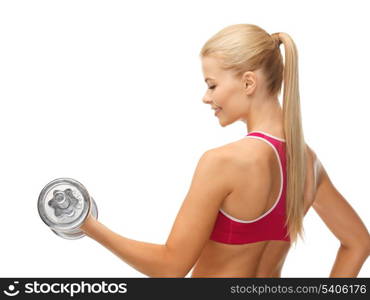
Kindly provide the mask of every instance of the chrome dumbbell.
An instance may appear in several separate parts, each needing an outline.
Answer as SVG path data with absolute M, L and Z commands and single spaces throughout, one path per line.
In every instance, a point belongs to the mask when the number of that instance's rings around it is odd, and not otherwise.
M 77 239 L 85 236 L 85 233 L 79 228 L 84 222 L 87 217 L 89 212 L 97 219 L 98 217 L 98 210 L 95 201 L 89 194 L 84 186 L 79 182 L 70 178 L 58 178 L 47 184 L 42 190 L 38 199 L 38 211 L 40 216 L 43 221 L 54 233 L 63 238 L 68 239 Z

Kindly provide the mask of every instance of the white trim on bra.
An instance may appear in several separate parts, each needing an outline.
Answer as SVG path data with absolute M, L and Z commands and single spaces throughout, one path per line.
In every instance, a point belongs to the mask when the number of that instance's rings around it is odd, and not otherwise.
M 280 173 L 281 182 L 280 186 L 280 190 L 277 199 L 274 204 L 269 210 L 259 217 L 253 220 L 241 220 L 234 217 L 228 214 L 224 211 L 221 209 L 219 209 L 223 214 L 232 220 L 241 223 L 252 223 L 257 221 L 262 218 L 268 214 L 275 208 L 279 201 L 282 193 L 283 187 L 283 171 L 281 161 L 278 153 L 274 145 L 270 142 L 267 140 L 260 137 L 254 136 L 247 136 L 244 138 L 252 138 L 259 139 L 265 142 L 271 146 L 273 148 L 279 163 Z
M 262 131 L 252 131 L 247 134 L 256 133 L 261 133 L 272 138 L 276 139 L 280 141 L 285 142 L 285 139 L 280 138 L 267 133 Z

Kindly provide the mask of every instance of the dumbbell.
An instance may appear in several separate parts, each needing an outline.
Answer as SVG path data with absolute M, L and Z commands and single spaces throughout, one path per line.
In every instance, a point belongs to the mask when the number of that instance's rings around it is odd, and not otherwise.
M 89 194 L 86 188 L 79 181 L 69 178 L 58 178 L 48 183 L 42 190 L 38 199 L 38 212 L 43 222 L 57 235 L 63 238 L 72 240 L 81 238 L 86 235 L 79 227 L 83 224 L 90 211 L 93 217 L 98 218 L 98 211 L 97 206 L 93 198 Z

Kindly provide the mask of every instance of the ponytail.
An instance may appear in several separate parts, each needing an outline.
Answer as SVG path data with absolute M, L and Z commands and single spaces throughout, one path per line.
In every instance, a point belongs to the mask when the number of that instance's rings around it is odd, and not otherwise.
M 281 32 L 271 35 L 278 47 L 282 42 L 285 50 L 285 64 L 283 74 L 283 106 L 284 128 L 286 143 L 287 179 L 287 192 L 286 211 L 287 215 L 286 224 L 288 228 L 288 233 L 292 242 L 296 242 L 299 235 L 303 240 L 304 194 L 304 188 L 306 173 L 305 143 L 301 119 L 301 114 L 299 90 L 298 65 L 298 53 L 294 42 L 290 36 L 286 33 Z

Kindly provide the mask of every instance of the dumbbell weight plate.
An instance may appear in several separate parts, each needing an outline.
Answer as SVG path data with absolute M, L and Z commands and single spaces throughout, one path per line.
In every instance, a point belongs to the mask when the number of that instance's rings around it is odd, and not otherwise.
M 45 186 L 41 192 L 38 199 L 38 211 L 41 218 L 48 227 L 56 234 L 61 237 L 68 239 L 77 239 L 83 237 L 85 234 L 79 228 L 86 218 L 90 209 L 93 216 L 97 219 L 98 212 L 96 204 L 93 198 L 88 193 L 86 188 L 79 181 L 69 178 L 60 178 L 52 181 Z
M 85 234 L 78 226 L 78 228 L 68 231 L 57 231 L 51 228 L 52 231 L 57 235 L 63 238 L 68 239 L 78 239 L 86 235 Z M 91 197 L 92 202 L 91 209 L 91 213 L 97 220 L 98 214 L 98 212 L 96 204 L 93 198 Z

